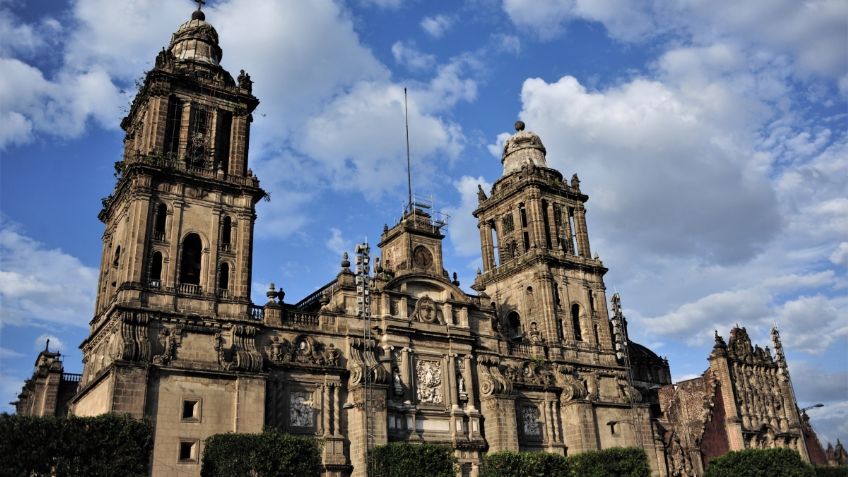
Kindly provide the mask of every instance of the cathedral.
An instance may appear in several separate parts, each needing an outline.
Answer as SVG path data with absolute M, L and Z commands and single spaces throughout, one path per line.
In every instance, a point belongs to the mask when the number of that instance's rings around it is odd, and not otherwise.
M 453 447 L 463 476 L 476 476 L 482 455 L 504 450 L 568 454 L 612 447 L 644 447 L 654 475 L 700 475 L 708 459 L 733 449 L 789 445 L 809 461 L 802 423 L 777 335 L 773 351 L 753 348 L 743 328 L 732 331 L 729 346 L 718 337 L 708 371 L 700 378 L 673 386 L 668 363 L 646 347 L 630 341 L 619 295 L 606 296 L 604 263 L 591 252 L 584 193 L 577 175 L 567 178 L 547 165 L 543 140 L 518 121 L 502 152 L 503 173 L 490 190 L 479 189 L 477 210 L 482 266 L 468 294 L 446 273 L 442 250 L 444 224 L 432 212 L 411 202 L 401 220 L 383 229 L 372 264 L 367 244 L 341 259 L 338 274 L 311 295 L 293 300 L 271 284 L 264 304 L 251 303 L 253 239 L 257 203 L 268 196 L 247 164 L 253 111 L 258 105 L 249 75 L 242 70 L 235 78 L 221 67 L 218 34 L 199 8 L 172 36 L 169 46 L 159 53 L 121 125 L 127 134 L 114 190 L 98 215 L 105 226 L 96 304 L 88 338 L 81 344 L 85 369 L 81 376 L 64 374 L 58 354 L 44 350 L 16 405 L 19 414 L 92 416 L 110 412 L 148 418 L 154 423 L 153 474 L 198 476 L 205 438 L 222 432 L 257 433 L 268 425 L 292 434 L 321 438 L 323 470 L 327 476 L 365 476 L 368 449 L 391 442 L 433 442 Z

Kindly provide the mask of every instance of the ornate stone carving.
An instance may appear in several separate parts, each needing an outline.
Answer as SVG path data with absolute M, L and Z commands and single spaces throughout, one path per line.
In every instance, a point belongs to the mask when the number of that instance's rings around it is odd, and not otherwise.
M 309 428 L 314 426 L 314 411 L 312 397 L 312 393 L 302 392 L 292 392 L 290 395 L 290 425 L 293 427 L 298 427 Z
M 430 267 L 433 262 L 432 254 L 425 246 L 419 245 L 414 249 L 413 256 L 413 262 L 416 268 L 426 268 Z
M 512 391 L 512 380 L 508 379 L 501 371 L 501 367 L 497 358 L 489 356 L 481 356 L 478 362 L 478 369 L 480 392 L 482 396 L 489 396 L 499 394 L 510 394 Z
M 123 313 L 120 318 L 120 327 L 121 349 L 119 358 L 127 361 L 146 362 L 150 359 L 150 345 L 147 334 L 147 325 L 150 317 L 145 313 Z
M 380 364 L 375 355 L 380 349 L 374 340 L 370 340 L 366 341 L 358 338 L 354 338 L 349 340 L 350 346 L 350 357 L 347 362 L 350 373 L 350 378 L 349 383 L 352 385 L 360 384 L 363 380 L 366 372 L 370 372 L 372 382 L 383 384 L 387 383 L 390 374 L 389 371 Z
M 427 323 L 437 323 L 444 324 L 443 320 L 439 318 L 435 303 L 429 296 L 421 296 L 416 303 L 415 308 L 411 317 L 415 320 Z
M 257 372 L 262 370 L 263 360 L 262 356 L 255 346 L 255 337 L 257 333 L 257 328 L 249 325 L 235 325 L 233 328 L 233 342 L 231 348 L 227 351 L 223 346 L 223 338 L 220 332 L 214 335 L 215 350 L 217 351 L 219 364 L 226 370 L 235 370 Z
M 157 365 L 166 365 L 176 358 L 176 351 L 181 343 L 182 329 L 180 326 L 174 327 L 167 327 L 163 326 L 159 332 L 159 342 L 163 349 L 162 353 L 154 356 L 153 359 L 153 363 Z
M 556 382 L 562 389 L 561 399 L 563 402 L 585 398 L 588 395 L 584 382 L 578 379 L 573 368 L 569 366 L 559 365 L 555 376 Z
M 539 421 L 540 413 L 538 407 L 534 406 L 523 406 L 521 409 L 522 426 L 524 435 L 533 436 L 537 436 L 541 435 L 540 423 Z
M 328 366 L 338 367 L 340 363 L 341 352 L 336 348 L 334 344 L 330 343 L 327 348 L 324 354 L 325 361 Z
M 419 360 L 416 364 L 417 388 L 417 395 L 419 403 L 434 404 L 441 404 L 443 401 L 441 362 L 437 361 L 423 360 Z

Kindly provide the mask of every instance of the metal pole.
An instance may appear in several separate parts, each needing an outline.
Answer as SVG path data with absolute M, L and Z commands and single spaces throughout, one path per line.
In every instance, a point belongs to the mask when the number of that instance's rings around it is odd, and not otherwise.
M 410 155 L 409 132 L 408 114 L 407 93 L 407 89 L 404 87 L 404 108 L 405 118 L 406 140 L 406 153 L 407 165 L 408 187 L 408 207 L 407 211 L 411 211 L 413 209 L 413 205 L 411 181 L 411 162 Z

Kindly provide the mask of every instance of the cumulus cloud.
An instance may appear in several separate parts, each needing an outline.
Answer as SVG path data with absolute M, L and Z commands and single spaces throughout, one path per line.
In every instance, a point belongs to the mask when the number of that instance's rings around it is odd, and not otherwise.
M 678 39 L 682 37 L 696 44 L 709 44 L 731 38 L 738 40 L 749 48 L 770 51 L 772 56 L 788 55 L 793 59 L 802 75 L 811 73 L 836 78 L 843 77 L 848 69 L 848 48 L 844 39 L 844 19 L 848 14 L 848 4 L 835 0 L 816 0 L 804 2 L 789 0 L 760 0 L 747 2 L 743 5 L 733 1 L 695 2 L 648 0 L 628 2 L 600 2 L 589 0 L 503 0 L 502 8 L 513 23 L 522 29 L 531 31 L 542 40 L 550 40 L 560 35 L 571 21 L 578 19 L 602 23 L 612 38 L 629 42 L 664 36 Z
M 492 184 L 482 177 L 463 176 L 453 184 L 460 195 L 460 200 L 457 206 L 446 209 L 451 218 L 451 222 L 448 233 L 455 252 L 461 256 L 469 256 L 480 255 L 480 238 L 476 219 L 472 214 L 478 205 L 478 186 L 482 187 L 488 195 L 491 191 Z
M 0 315 L 0 325 L 39 325 L 43 326 L 59 324 L 86 327 L 93 311 L 97 277 L 97 270 L 84 265 L 76 258 L 56 249 L 47 249 L 43 245 L 22 233 L 15 225 L 8 222 L 0 222 L 0 295 L 3 311 Z
M 411 70 L 427 70 L 435 66 L 436 60 L 434 55 L 421 52 L 413 43 L 398 41 L 393 44 L 391 50 L 394 58 L 396 62 Z
M 441 38 L 447 30 L 448 30 L 453 26 L 454 20 L 452 17 L 442 14 L 431 16 L 423 18 L 420 24 L 424 31 L 434 38 Z
M 335 254 L 340 257 L 343 253 L 352 249 L 350 241 L 344 238 L 340 229 L 336 228 L 330 228 L 331 236 L 325 243 L 326 247 Z

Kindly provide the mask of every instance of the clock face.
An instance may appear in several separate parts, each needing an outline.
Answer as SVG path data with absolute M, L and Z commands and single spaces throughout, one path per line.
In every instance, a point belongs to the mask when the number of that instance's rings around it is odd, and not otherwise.
M 416 267 L 425 268 L 429 267 L 432 263 L 432 256 L 430 252 L 425 246 L 419 246 L 415 248 L 413 255 L 413 261 Z

